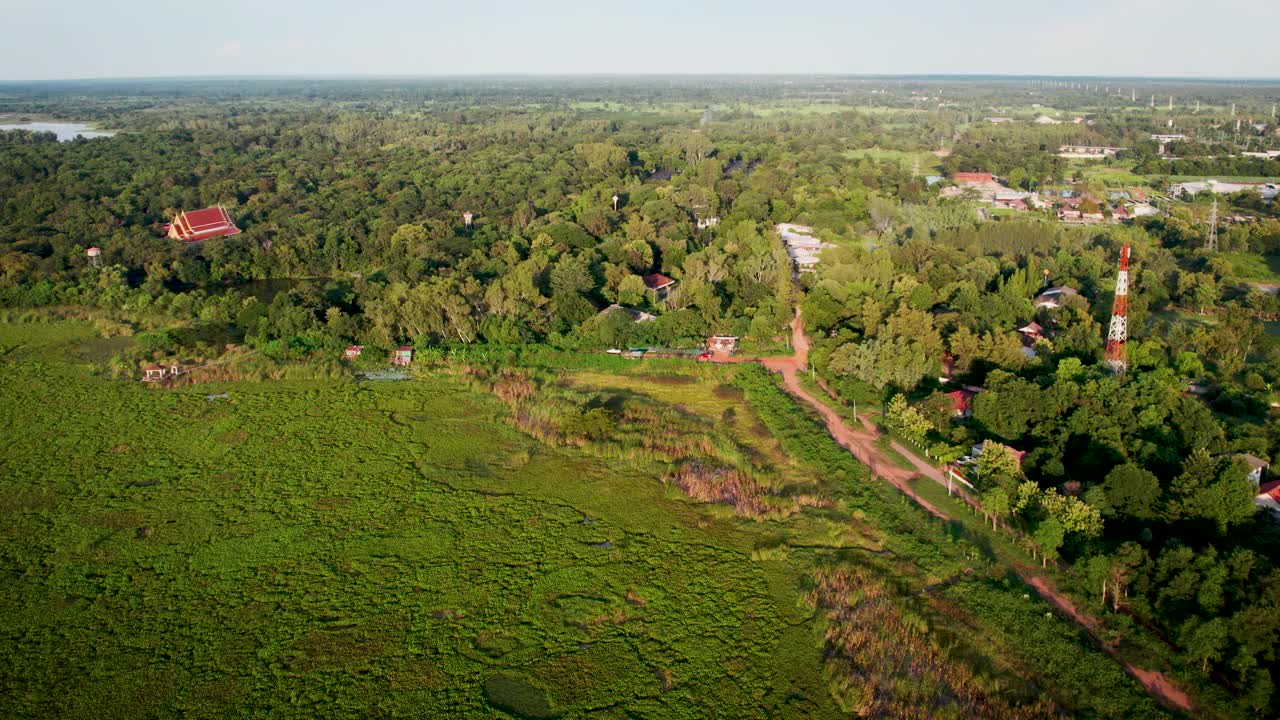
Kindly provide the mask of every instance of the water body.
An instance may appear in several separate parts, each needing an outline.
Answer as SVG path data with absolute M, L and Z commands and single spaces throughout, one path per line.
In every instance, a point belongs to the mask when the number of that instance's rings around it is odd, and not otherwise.
M 0 131 L 15 130 L 21 129 L 36 132 L 54 132 L 60 142 L 70 141 L 78 137 L 83 137 L 88 139 L 114 136 L 113 132 L 91 130 L 89 125 L 81 123 L 51 122 L 35 122 L 19 124 L 0 124 Z

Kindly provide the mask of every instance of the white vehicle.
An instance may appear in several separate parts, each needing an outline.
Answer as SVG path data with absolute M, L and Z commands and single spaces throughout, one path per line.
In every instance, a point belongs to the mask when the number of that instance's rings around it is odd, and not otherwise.
M 622 355 L 622 350 L 615 348 L 611 348 L 606 351 L 609 354 L 618 355 Z

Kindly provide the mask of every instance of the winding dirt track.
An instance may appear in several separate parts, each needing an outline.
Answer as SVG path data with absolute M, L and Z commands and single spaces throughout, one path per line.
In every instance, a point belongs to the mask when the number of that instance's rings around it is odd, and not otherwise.
M 833 439 L 871 469 L 873 474 L 887 481 L 933 515 L 945 521 L 952 520 L 951 516 L 921 497 L 911 488 L 909 481 L 918 476 L 926 477 L 945 486 L 945 479 L 939 470 L 896 442 L 891 443 L 891 448 L 915 465 L 915 471 L 907 470 L 893 463 L 875 443 L 880 434 L 865 417 L 859 417 L 860 427 L 850 427 L 831 407 L 815 398 L 801 386 L 798 374 L 807 370 L 809 342 L 803 331 L 803 323 L 798 308 L 791 324 L 794 353 L 787 357 L 760 359 L 756 361 L 770 370 L 781 374 L 787 391 L 810 406 L 819 413 Z M 1114 659 L 1154 697 L 1169 709 L 1192 715 L 1194 707 L 1189 697 L 1160 672 L 1142 669 L 1123 660 L 1116 649 L 1103 641 L 1099 633 L 1101 624 L 1098 619 L 1084 613 L 1056 588 L 1051 580 L 1032 566 L 1014 563 L 1013 570 L 1044 599 L 1083 628 L 1098 645 Z M 749 361 L 735 358 L 717 360 L 722 362 Z

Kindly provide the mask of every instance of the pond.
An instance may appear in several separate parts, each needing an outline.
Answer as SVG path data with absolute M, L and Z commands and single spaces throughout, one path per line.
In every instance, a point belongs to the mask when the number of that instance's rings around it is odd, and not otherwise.
M 64 142 L 80 137 L 88 139 L 114 136 L 114 132 L 92 130 L 89 125 L 82 123 L 60 122 L 31 122 L 16 124 L 0 124 L 0 131 L 23 129 L 35 132 L 52 132 L 56 134 L 59 141 Z

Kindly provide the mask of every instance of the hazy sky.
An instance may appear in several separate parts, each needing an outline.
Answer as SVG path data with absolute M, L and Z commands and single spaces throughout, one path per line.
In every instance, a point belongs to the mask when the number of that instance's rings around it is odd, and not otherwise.
M 959 73 L 1280 77 L 1275 31 L 1280 22 L 1274 3 L 1219 4 L 1202 0 L 1068 0 L 1045 3 L 933 0 L 863 2 L 858 0 L 644 0 L 628 2 L 557 0 L 440 2 L 403 0 L 213 0 L 207 3 L 175 0 L 0 0 L 0 80 L 106 77 L 251 74 L 716 73 Z

